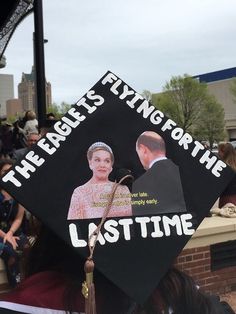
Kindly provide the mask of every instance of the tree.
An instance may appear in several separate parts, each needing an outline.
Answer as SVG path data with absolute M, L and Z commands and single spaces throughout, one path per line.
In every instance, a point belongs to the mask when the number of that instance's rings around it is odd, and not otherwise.
M 204 140 L 208 141 L 211 150 L 212 149 L 214 142 L 218 142 L 225 139 L 225 135 L 224 110 L 221 104 L 217 102 L 214 96 L 208 95 L 208 101 L 204 105 L 199 116 L 199 118 L 195 125 L 195 129 L 193 132 L 195 138 L 201 141 Z
M 151 101 L 152 99 L 152 93 L 148 90 L 143 90 L 142 94 L 141 94 L 146 100 Z
M 47 113 L 53 113 L 55 115 L 56 119 L 60 119 L 71 107 L 71 105 L 63 101 L 60 105 L 58 105 L 55 103 L 52 104 L 47 107 Z
M 187 75 L 182 76 L 173 76 L 169 82 L 167 82 L 163 90 L 163 93 L 156 95 L 153 99 L 153 104 L 171 118 L 185 131 L 190 131 L 199 118 L 202 109 L 205 105 L 208 100 L 209 96 L 207 92 L 207 88 L 206 84 L 200 83 L 195 79 Z
M 71 107 L 71 105 L 63 101 L 60 105 L 60 111 L 61 115 L 64 115 Z
M 58 105 L 55 103 L 52 104 L 47 107 L 47 113 L 53 113 L 55 115 L 56 119 L 60 118 L 60 114 Z

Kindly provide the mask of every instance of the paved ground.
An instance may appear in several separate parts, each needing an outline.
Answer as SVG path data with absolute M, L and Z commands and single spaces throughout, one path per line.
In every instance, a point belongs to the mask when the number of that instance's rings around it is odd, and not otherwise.
M 222 295 L 221 296 L 221 300 L 223 300 L 227 301 L 234 310 L 236 314 L 236 291 Z

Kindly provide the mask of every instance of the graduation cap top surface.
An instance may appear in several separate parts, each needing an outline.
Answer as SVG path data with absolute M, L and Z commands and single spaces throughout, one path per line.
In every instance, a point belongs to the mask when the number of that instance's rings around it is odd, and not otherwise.
M 131 173 L 134 178 L 133 183 L 129 180 L 117 188 L 110 211 L 98 237 L 94 254 L 94 260 L 97 268 L 108 278 L 139 303 L 143 303 L 151 293 L 208 212 L 233 175 L 232 171 L 220 160 L 189 134 L 184 131 L 113 73 L 108 71 L 50 130 L 2 179 L 1 186 L 5 189 L 24 206 L 45 223 L 80 254 L 85 257 L 89 255 L 88 238 L 100 221 L 116 180 L 124 174 Z M 155 153 L 162 151 L 161 156 Z

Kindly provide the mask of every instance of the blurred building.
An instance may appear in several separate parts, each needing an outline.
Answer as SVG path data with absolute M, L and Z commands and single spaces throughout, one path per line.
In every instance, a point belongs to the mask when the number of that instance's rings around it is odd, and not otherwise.
M 0 74 L 0 118 L 2 118 L 6 116 L 6 104 L 7 100 L 15 98 L 14 97 L 14 90 L 13 75 L 9 74 Z
M 35 71 L 33 66 L 30 74 L 24 73 L 23 71 L 21 81 L 18 85 L 18 98 L 21 99 L 23 108 L 24 111 L 31 110 L 37 111 L 36 108 L 35 86 Z M 46 104 L 47 106 L 51 105 L 52 101 L 51 92 L 51 84 L 48 82 L 46 82 L 46 87 L 45 85 L 46 91 Z
M 14 116 L 18 116 L 23 113 L 23 108 L 21 99 L 8 99 L 6 103 L 6 112 L 7 118 L 9 118 Z
M 225 113 L 225 117 L 226 129 L 228 133 L 229 140 L 236 140 L 236 104 L 234 101 L 233 96 L 230 89 L 233 81 L 236 77 L 236 67 L 233 68 L 231 68 L 213 72 L 197 75 L 193 77 L 196 78 L 201 82 L 206 82 L 207 86 L 210 93 L 215 96 L 219 103 L 223 106 Z

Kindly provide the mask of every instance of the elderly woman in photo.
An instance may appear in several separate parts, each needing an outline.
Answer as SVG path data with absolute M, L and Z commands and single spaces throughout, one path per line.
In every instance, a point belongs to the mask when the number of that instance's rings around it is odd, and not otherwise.
M 102 142 L 96 142 L 89 147 L 87 155 L 89 166 L 93 174 L 91 179 L 83 185 L 76 188 L 72 195 L 68 215 L 68 219 L 81 219 L 98 218 L 102 217 L 110 196 L 113 187 L 115 183 L 109 180 L 108 176 L 111 172 L 114 161 L 114 156 L 111 148 L 106 144 Z M 131 203 L 131 198 L 129 190 L 125 185 L 120 185 L 117 189 L 113 200 L 112 205 L 107 217 L 132 216 Z

